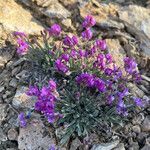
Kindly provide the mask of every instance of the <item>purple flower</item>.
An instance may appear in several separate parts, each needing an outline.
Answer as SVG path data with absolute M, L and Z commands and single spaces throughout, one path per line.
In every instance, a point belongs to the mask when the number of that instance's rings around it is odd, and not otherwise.
M 105 70 L 105 74 L 109 76 L 111 76 L 113 72 L 113 70 L 109 68 L 106 68 Z
M 72 36 L 72 38 L 68 36 L 66 36 L 63 41 L 63 44 L 70 47 L 74 46 L 78 44 L 78 38 L 76 36 Z
M 102 50 L 106 50 L 107 47 L 106 42 L 105 40 L 96 40 L 96 46 Z
M 75 35 L 74 37 L 73 35 L 72 40 L 73 45 L 77 45 L 78 43 L 78 39 Z
M 118 114 L 125 116 L 129 115 L 128 114 L 126 106 L 123 101 L 124 100 L 119 100 L 118 104 L 117 105 L 117 110 Z
M 66 73 L 69 71 L 68 67 L 64 64 L 62 63 L 60 59 L 57 59 L 55 63 L 55 66 L 57 70 L 61 72 Z
M 86 51 L 84 50 L 79 50 L 79 54 L 80 58 L 86 57 L 87 55 Z
M 77 59 L 78 53 L 75 49 L 72 49 L 70 53 L 70 56 L 75 59 Z
M 29 44 L 28 46 L 27 41 L 26 43 L 23 39 L 19 38 L 17 41 L 18 45 L 19 45 L 17 49 L 17 53 L 20 55 L 24 55 L 28 52 Z
M 56 150 L 55 146 L 54 145 L 54 144 L 50 146 L 49 150 Z
M 56 84 L 53 80 L 49 80 L 49 86 L 51 91 L 55 91 L 56 89 Z
M 108 104 L 112 104 L 113 100 L 114 102 L 115 97 L 112 95 L 108 95 L 107 98 L 107 102 Z
M 95 19 L 92 17 L 94 16 L 88 15 L 85 17 L 84 23 L 83 21 L 82 25 L 84 28 L 88 28 L 94 26 L 96 23 Z
M 141 98 L 134 97 L 133 100 L 137 106 L 142 107 L 144 106 L 143 102 Z
M 108 63 L 112 63 L 113 59 L 112 60 L 112 55 L 108 53 L 108 54 L 105 55 L 107 62 Z
M 68 62 L 70 58 L 69 54 L 62 54 L 61 57 L 61 59 L 66 61 L 67 62 Z
M 15 31 L 13 34 L 13 35 L 21 37 L 26 37 L 27 35 L 23 32 L 19 32 Z
M 55 36 L 59 36 L 61 32 L 61 28 L 58 24 L 54 24 L 54 26 L 53 24 L 49 30 L 49 34 Z
M 93 75 L 86 73 L 82 73 L 81 75 L 77 76 L 76 80 L 78 84 L 82 84 L 81 83 L 89 87 L 93 87 L 94 85 L 94 79 Z
M 128 57 L 127 57 L 125 58 L 124 59 L 124 67 L 126 72 L 130 74 L 131 74 L 135 71 L 137 66 L 136 62 L 132 59 Z
M 26 127 L 27 123 L 26 118 L 25 120 L 25 116 L 23 112 L 21 112 L 18 117 L 20 124 L 21 127 Z
M 91 39 L 93 35 L 92 31 L 88 28 L 86 30 L 82 32 L 82 38 L 86 40 L 90 40 Z
M 102 79 L 98 78 L 96 78 L 95 81 L 95 86 L 98 90 L 100 92 L 104 92 L 106 89 L 105 83 Z
M 29 86 L 29 88 L 26 94 L 30 96 L 39 96 L 39 90 L 37 86 Z

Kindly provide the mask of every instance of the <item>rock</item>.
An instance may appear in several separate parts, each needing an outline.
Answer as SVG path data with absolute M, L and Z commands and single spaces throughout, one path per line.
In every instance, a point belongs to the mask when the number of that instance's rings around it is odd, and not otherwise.
M 135 5 L 131 5 L 129 6 L 120 8 L 119 12 L 118 10 L 119 16 L 119 18 L 122 20 L 127 22 L 132 25 L 140 31 L 142 31 L 144 33 L 150 38 L 150 26 L 149 28 L 150 22 L 150 10 L 140 6 Z
M 71 13 L 66 9 L 59 3 L 57 1 L 55 2 L 50 5 L 45 9 L 44 9 L 41 11 L 43 14 L 51 19 L 55 18 L 60 19 L 66 19 L 71 16 Z
M 110 143 L 106 143 L 94 145 L 93 146 L 91 149 L 92 150 L 110 150 L 116 147 L 119 143 L 118 139 L 117 141 L 112 142 Z
M 16 78 L 20 80 L 26 80 L 30 75 L 28 71 L 26 70 L 22 70 L 21 72 L 16 75 Z
M 140 85 L 138 86 L 144 93 L 149 94 L 150 92 L 144 85 Z
M 139 147 L 138 142 L 131 142 L 133 143 L 129 146 L 129 150 L 139 150 Z
M 128 26 L 126 23 L 127 28 L 128 28 L 127 30 L 133 34 L 134 34 L 134 36 L 140 40 L 141 44 L 140 45 L 140 49 L 141 47 L 144 53 L 145 54 L 150 56 L 150 52 L 149 48 L 150 44 L 150 9 L 147 9 L 143 7 L 134 5 L 130 5 L 130 6 L 120 8 L 119 12 L 118 10 L 119 17 L 121 20 L 129 24 Z M 129 26 L 130 25 L 132 26 Z
M 49 135 L 44 135 L 44 132 L 46 132 L 43 124 L 42 121 L 36 120 L 32 120 L 27 126 L 26 128 L 20 128 L 18 139 L 18 148 L 22 150 L 36 150 L 41 149 L 48 150 L 49 146 L 53 144 L 55 144 L 55 139 L 52 138 L 52 134 L 50 138 Z
M 3 142 L 7 141 L 7 137 L 3 131 L 3 130 L 0 126 L 0 142 L 3 141 Z
M 124 65 L 124 64 L 123 60 L 125 56 L 125 52 L 123 48 L 121 46 L 119 42 L 119 40 L 113 39 L 106 39 L 106 41 L 109 53 L 111 54 L 114 60 L 118 66 L 123 67 Z
M 141 126 L 142 130 L 142 131 L 149 132 L 150 132 L 150 116 L 147 116 L 144 120 Z
M 139 125 L 136 125 L 132 127 L 133 132 L 138 133 L 142 132 L 141 131 L 141 129 Z
M 145 95 L 143 91 L 140 89 L 134 84 L 130 83 L 128 83 L 128 88 L 129 88 L 131 93 L 135 96 L 142 98 L 143 98 L 144 94 Z
M 104 28 L 104 27 L 111 28 L 115 28 L 119 29 L 124 28 L 124 25 L 121 23 L 115 22 L 117 21 L 112 21 L 110 16 L 117 16 L 117 9 L 118 9 L 116 5 L 110 4 L 109 5 L 101 4 L 97 2 L 89 2 L 78 9 L 80 10 L 80 14 L 82 18 L 84 18 L 89 14 L 91 14 L 96 20 L 96 24 L 101 27 Z
M 8 105 L 6 104 L 0 104 L 0 126 L 1 124 L 4 120 L 5 120 L 7 115 L 7 111 Z
M 0 86 L 0 93 L 4 91 L 5 87 L 4 86 Z
M 41 16 L 45 15 L 43 16 L 47 17 L 47 21 L 46 21 L 48 24 L 56 22 L 59 20 L 62 21 L 63 19 L 67 19 L 68 18 L 71 16 L 71 13 L 56 0 L 32 0 L 32 2 L 28 0 L 20 0 L 21 2 L 35 10 L 36 10 L 36 11 L 38 15 L 39 18 L 39 14 Z
M 14 1 L 10 0 L 6 0 L 8 1 L 2 1 L 0 4 L 0 23 L 5 30 L 8 31 L 20 31 L 24 32 L 28 34 L 38 34 L 42 29 L 43 31 L 43 27 L 40 22 L 35 19 L 28 10 L 24 9 Z
M 141 124 L 144 119 L 144 115 L 145 114 L 141 113 L 139 115 L 134 117 L 132 120 L 132 124 L 135 125 L 141 125 Z
M 47 7 L 51 4 L 56 3 L 54 2 L 59 2 L 56 0 L 32 0 L 32 2 L 36 3 L 38 6 L 43 7 Z
M 150 82 L 150 78 L 144 75 L 141 75 L 142 79 L 146 80 L 146 81 Z
M 124 143 L 119 143 L 116 148 L 112 149 L 115 150 L 125 150 Z
M 17 79 L 13 78 L 12 79 L 9 83 L 10 86 L 14 88 L 18 87 L 17 86 Z
M 18 136 L 18 132 L 14 129 L 12 128 L 8 131 L 7 135 L 8 133 L 8 139 L 11 140 L 17 140 Z
M 70 150 L 77 150 L 79 146 L 83 145 L 82 144 L 78 138 L 77 138 L 73 140 L 70 147 Z
M 20 71 L 21 70 L 21 66 L 17 66 L 19 67 L 16 67 L 12 70 L 11 75 L 13 76 L 17 75 Z
M 150 150 L 150 145 L 147 145 L 147 144 L 140 150 Z
M 26 95 L 26 93 L 28 89 L 27 87 L 21 86 L 23 87 L 18 87 L 18 88 L 14 97 L 12 103 L 15 108 L 33 108 L 35 101 L 36 100 L 32 97 Z

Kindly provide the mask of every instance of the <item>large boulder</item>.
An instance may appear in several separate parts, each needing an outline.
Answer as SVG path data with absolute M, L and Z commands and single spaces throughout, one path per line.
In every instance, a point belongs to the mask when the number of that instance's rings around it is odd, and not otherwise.
M 35 19 L 31 14 L 30 11 L 25 9 L 14 1 L 12 0 L 5 0 L 0 2 L 0 28 L 2 28 L 2 30 L 7 32 L 16 31 L 20 31 L 24 32 L 28 34 L 36 34 L 40 33 L 41 30 L 43 30 L 43 27 L 40 22 Z

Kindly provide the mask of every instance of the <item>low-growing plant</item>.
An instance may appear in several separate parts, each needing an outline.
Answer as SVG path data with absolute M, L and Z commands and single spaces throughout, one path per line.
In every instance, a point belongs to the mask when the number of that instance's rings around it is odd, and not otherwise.
M 137 69 L 137 65 L 134 59 L 128 57 L 124 58 L 124 66 L 117 66 L 107 47 L 105 40 L 100 39 L 92 40 L 93 34 L 90 28 L 96 24 L 95 20 L 92 16 L 88 15 L 82 24 L 84 30 L 81 34 L 81 37 L 73 35 L 72 36 L 66 35 L 61 36 L 61 29 L 59 25 L 55 24 L 48 29 L 42 32 L 43 42 L 41 46 L 35 39 L 33 44 L 24 33 L 19 32 L 15 32 L 15 34 L 18 38 L 17 42 L 18 46 L 17 52 L 36 64 L 43 69 L 44 73 L 49 73 L 52 79 L 48 80 L 46 85 L 39 86 L 37 85 L 30 86 L 27 94 L 31 96 L 35 96 L 37 100 L 35 104 L 35 110 L 41 112 L 46 117 L 49 122 L 59 126 L 65 126 L 65 133 L 60 143 L 65 144 L 71 136 L 78 136 L 83 138 L 88 135 L 91 131 L 96 130 L 98 126 L 102 126 L 105 124 L 117 124 L 124 120 L 130 111 L 137 106 L 142 108 L 145 102 L 141 99 L 133 96 L 130 92 L 127 86 L 127 82 L 139 82 L 141 78 Z M 20 114 L 20 122 L 22 126 L 26 126 L 26 118 L 24 114 Z

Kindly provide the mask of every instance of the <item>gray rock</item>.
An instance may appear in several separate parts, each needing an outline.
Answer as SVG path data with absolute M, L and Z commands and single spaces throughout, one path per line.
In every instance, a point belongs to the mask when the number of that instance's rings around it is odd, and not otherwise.
M 125 150 L 124 143 L 119 143 L 116 148 L 112 149 L 115 150 Z
M 3 120 L 4 121 L 6 119 L 7 113 L 7 108 L 8 108 L 7 104 L 0 104 L 0 126 Z
M 20 31 L 24 32 L 28 34 L 39 34 L 42 29 L 43 31 L 43 27 L 40 22 L 35 19 L 28 10 L 27 10 L 23 8 L 14 1 L 10 0 L 6 0 L 8 1 L 1 1 L 0 6 L 0 23 L 5 30 L 9 32 L 12 31 Z
M 106 143 L 94 145 L 93 146 L 91 149 L 92 150 L 111 150 L 116 147 L 119 143 L 118 139 L 117 141 L 112 142 L 110 143 Z
M 145 95 L 143 91 L 136 86 L 135 84 L 129 83 L 128 82 L 128 87 L 133 95 L 138 97 L 143 98 L 144 94 Z
M 150 150 L 150 145 L 147 145 L 147 144 L 140 150 Z
M 0 86 L 0 93 L 4 91 L 5 87 L 4 86 Z
M 0 141 L 4 141 L 3 142 L 7 141 L 7 137 L 5 133 L 3 131 L 1 127 L 0 128 Z
M 142 130 L 142 131 L 149 132 L 150 132 L 150 116 L 147 116 L 144 120 L 141 126 Z
M 49 146 L 53 144 L 55 144 L 55 142 L 56 142 L 54 138 L 51 137 L 53 136 L 52 134 L 50 138 L 49 135 L 44 136 L 45 129 L 43 123 L 41 121 L 37 120 L 32 120 L 27 126 L 26 128 L 20 128 L 18 140 L 18 148 L 22 150 L 35 150 L 39 149 L 39 150 L 41 149 L 48 150 Z
M 8 131 L 7 136 L 8 134 L 8 139 L 11 140 L 17 140 L 18 136 L 18 132 L 14 129 L 12 128 Z
M 33 108 L 35 101 L 36 100 L 32 97 L 26 95 L 26 93 L 28 89 L 28 87 L 27 87 L 21 86 L 23 87 L 18 87 L 18 88 L 12 102 L 12 105 L 16 108 L 25 108 L 23 109 L 28 108 Z
M 52 19 L 53 18 L 61 19 L 65 19 L 71 16 L 71 13 L 66 9 L 59 3 L 57 2 L 55 2 L 53 3 L 46 8 L 47 9 L 42 9 L 42 11 L 41 12 L 48 17 Z
M 10 86 L 14 88 L 18 87 L 17 86 L 17 81 L 18 83 L 17 79 L 14 78 L 12 79 L 11 80 L 9 83 Z
M 150 10 L 140 6 L 134 5 L 129 5 L 131 6 L 123 7 L 118 11 L 119 15 L 119 17 L 120 19 L 125 21 L 132 25 L 140 31 L 142 31 L 144 33 L 150 38 L 150 25 L 149 27 L 150 23 Z
M 76 139 L 72 141 L 71 145 L 70 150 L 77 150 L 79 146 L 83 145 L 82 144 L 78 138 L 76 138 Z
M 138 142 L 131 142 L 133 143 L 129 146 L 129 150 L 139 150 L 139 147 Z
M 138 133 L 142 132 L 141 131 L 141 129 L 139 125 L 136 125 L 132 127 L 133 132 Z
M 129 5 L 131 6 L 123 7 L 118 11 L 119 17 L 126 25 L 125 25 L 128 31 L 136 37 L 136 39 L 140 40 L 140 48 L 143 50 L 144 54 L 150 56 L 150 49 L 149 51 L 150 43 L 150 9 L 146 9 L 146 8 L 134 5 Z

